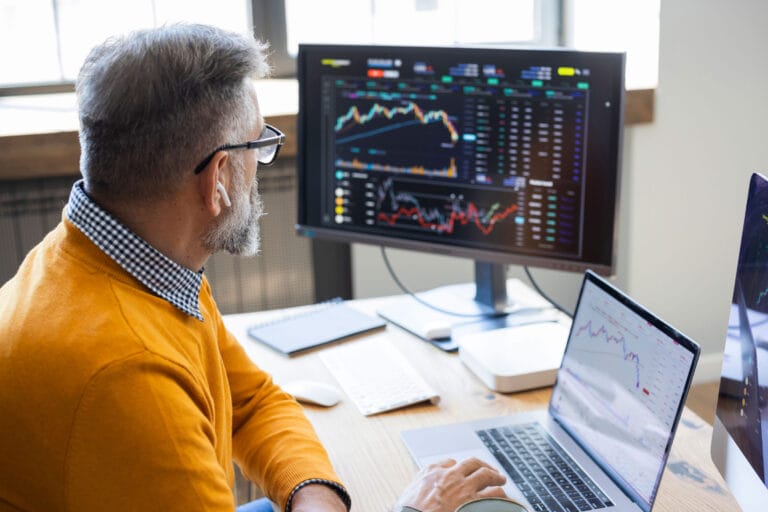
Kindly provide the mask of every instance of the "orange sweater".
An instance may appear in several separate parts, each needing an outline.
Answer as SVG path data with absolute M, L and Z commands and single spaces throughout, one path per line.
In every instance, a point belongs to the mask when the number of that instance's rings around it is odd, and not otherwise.
M 298 404 L 273 384 L 271 378 L 251 362 L 235 339 L 225 329 L 206 280 L 199 296 L 204 322 L 191 317 L 151 293 L 101 251 L 65 219 L 26 258 L 15 277 L 0 289 L 0 510 L 55 511 L 233 511 L 233 457 L 247 475 L 283 508 L 292 488 L 309 477 L 338 481 L 326 454 Z

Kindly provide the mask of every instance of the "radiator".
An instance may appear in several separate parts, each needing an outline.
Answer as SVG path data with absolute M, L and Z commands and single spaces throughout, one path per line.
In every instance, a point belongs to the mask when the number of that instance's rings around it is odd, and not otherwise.
M 259 170 L 259 187 L 267 214 L 261 219 L 262 250 L 256 257 L 238 257 L 223 253 L 214 255 L 206 264 L 205 271 L 220 309 L 225 314 L 278 308 L 312 303 L 315 299 L 315 287 L 311 243 L 294 233 L 296 193 L 295 172 L 292 161 L 287 160 Z M 27 252 L 33 247 L 59 222 L 72 185 L 77 177 L 62 177 L 0 182 L 0 283 L 4 283 L 13 276 Z

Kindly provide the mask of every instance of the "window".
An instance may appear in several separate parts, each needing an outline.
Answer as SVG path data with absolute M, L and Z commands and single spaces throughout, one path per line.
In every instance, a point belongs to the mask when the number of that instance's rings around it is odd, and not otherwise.
M 247 32 L 250 28 L 249 3 L 244 0 L 135 0 L 0 0 L 0 48 L 4 49 L 0 54 L 0 87 L 14 85 L 69 82 L 74 81 L 87 52 L 110 36 L 132 30 L 181 21 L 198 22 L 216 25 L 239 32 Z
M 289 55 L 296 57 L 299 42 L 342 43 L 359 43 L 439 45 L 458 43 L 537 43 L 546 44 L 542 20 L 537 15 L 537 8 L 541 3 L 534 0 L 413 0 L 327 0 L 323 2 L 308 2 L 304 0 L 285 0 L 287 37 Z M 328 12 L 343 13 L 337 16 L 327 16 Z M 323 19 L 324 23 L 317 23 L 317 19 Z
M 562 45 L 584 50 L 627 51 L 627 87 L 631 89 L 654 88 L 658 80 L 659 0 L 216 0 L 0 0 L 0 48 L 16 50 L 0 52 L 0 88 L 45 83 L 70 83 L 70 88 L 89 49 L 113 34 L 180 21 L 203 22 L 240 32 L 253 29 L 259 37 L 270 42 L 273 51 L 271 59 L 277 76 L 295 76 L 295 57 L 299 42 L 319 42 L 442 45 L 449 44 L 502 44 L 548 46 Z
M 296 73 L 294 60 L 299 43 L 356 43 L 437 45 L 454 44 L 502 44 L 570 47 L 583 50 L 627 51 L 627 87 L 631 89 L 654 88 L 657 81 L 660 0 L 323 0 L 253 0 L 254 30 L 263 39 L 270 41 L 274 50 L 273 59 L 277 76 L 292 76 Z
M 656 88 L 658 80 L 659 26 L 660 0 L 567 0 L 565 7 L 566 28 L 564 32 L 566 46 L 582 50 L 617 51 L 626 51 L 626 89 L 645 89 Z
M 558 0 L 325 0 L 321 2 L 310 0 L 253 0 L 254 27 L 257 34 L 272 44 L 274 51 L 273 62 L 277 76 L 291 76 L 295 74 L 295 59 L 299 43 L 349 43 L 411 45 L 500 44 L 556 46 L 558 39 L 559 15 Z

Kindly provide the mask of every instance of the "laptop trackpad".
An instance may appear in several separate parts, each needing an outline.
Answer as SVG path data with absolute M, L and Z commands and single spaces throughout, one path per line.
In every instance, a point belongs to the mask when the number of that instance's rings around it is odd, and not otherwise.
M 436 456 L 440 456 L 444 459 L 456 453 L 473 450 L 480 452 L 486 449 L 469 424 L 465 423 L 459 423 L 401 432 L 401 437 L 411 452 L 413 458 L 419 461 Z

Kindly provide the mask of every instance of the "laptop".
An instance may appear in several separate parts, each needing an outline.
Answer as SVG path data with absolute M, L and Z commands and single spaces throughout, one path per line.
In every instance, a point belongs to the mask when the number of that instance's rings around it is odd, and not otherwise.
M 401 438 L 420 467 L 449 457 L 458 460 L 474 456 L 489 463 L 508 476 L 505 490 L 509 496 L 524 502 L 531 511 L 571 512 L 585 510 L 648 511 L 652 508 L 699 355 L 699 346 L 591 271 L 586 271 L 566 347 L 547 409 L 482 420 L 404 431 Z

